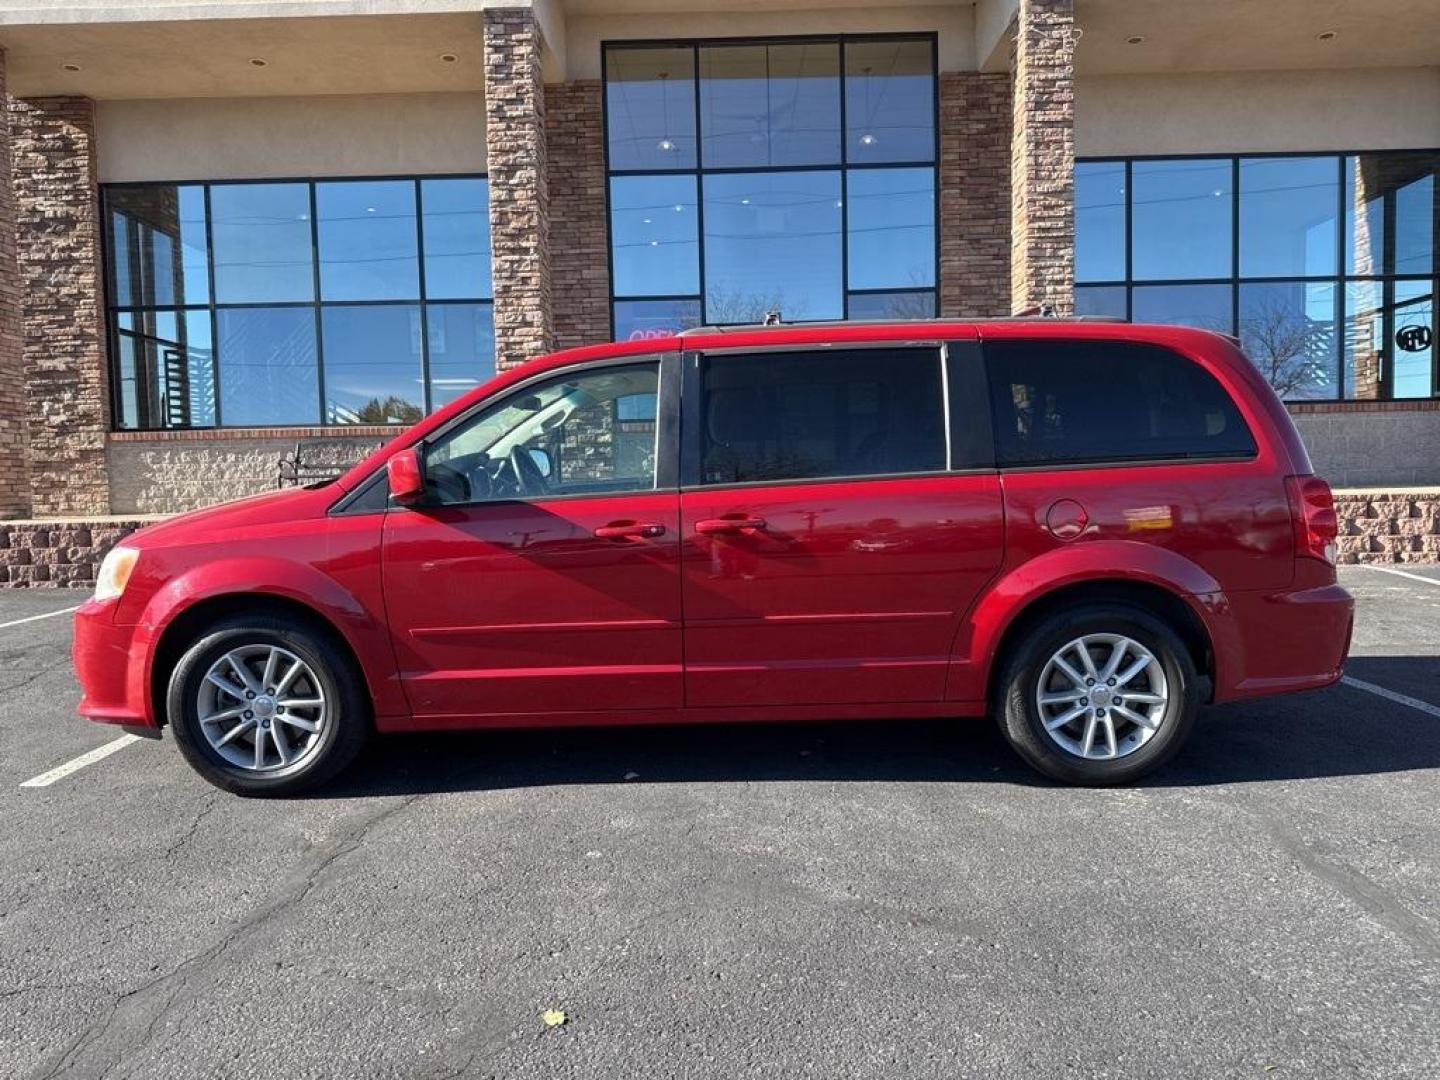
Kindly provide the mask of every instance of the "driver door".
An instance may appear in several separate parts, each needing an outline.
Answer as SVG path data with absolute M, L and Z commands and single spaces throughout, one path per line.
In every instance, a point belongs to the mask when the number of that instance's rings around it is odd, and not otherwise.
M 423 449 L 428 497 L 417 506 L 392 508 L 386 515 L 382 569 L 389 621 L 405 689 L 416 717 L 459 723 L 502 714 L 541 714 L 680 707 L 683 693 L 679 556 L 679 498 L 676 488 L 675 431 L 678 411 L 678 357 L 590 365 L 526 382 L 439 432 Z

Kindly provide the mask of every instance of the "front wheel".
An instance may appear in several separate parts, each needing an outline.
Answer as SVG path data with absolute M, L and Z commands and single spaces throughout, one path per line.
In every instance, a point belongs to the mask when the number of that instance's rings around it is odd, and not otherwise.
M 1188 649 L 1170 627 L 1147 611 L 1118 604 L 1088 604 L 1044 618 L 1023 635 L 1009 654 L 997 685 L 997 712 L 1002 731 L 1014 749 L 1034 768 L 1052 778 L 1072 784 L 1102 786 L 1131 782 L 1160 766 L 1179 750 L 1192 728 L 1199 706 L 1199 677 Z
M 299 620 L 270 615 L 235 616 L 212 625 L 182 656 L 169 681 L 167 714 L 181 752 L 202 777 L 224 790 L 243 795 L 289 795 L 324 783 L 351 762 L 363 746 L 370 726 L 362 679 L 336 641 Z

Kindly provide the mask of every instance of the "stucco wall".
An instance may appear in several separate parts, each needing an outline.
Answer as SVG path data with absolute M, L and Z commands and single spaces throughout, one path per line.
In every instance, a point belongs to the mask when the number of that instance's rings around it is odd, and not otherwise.
M 116 514 L 171 514 L 276 489 L 279 459 L 293 455 L 297 438 L 237 436 L 202 440 L 164 438 L 112 441 L 107 448 L 111 513 Z M 337 472 L 350 467 L 386 440 L 380 436 L 353 437 L 328 437 L 302 440 L 306 464 L 333 468 Z
M 97 103 L 100 181 L 243 179 L 277 177 L 482 172 L 486 166 L 484 100 L 481 94 L 439 93 L 334 96 L 104 101 Z
M 1343 411 L 1297 415 L 1293 417 L 1317 472 L 1338 487 L 1407 487 L 1440 485 L 1440 410 Z
M 1378 149 L 1440 146 L 1440 67 L 1338 70 L 1077 76 L 1075 84 L 1075 139 L 1077 156 L 1249 151 Z

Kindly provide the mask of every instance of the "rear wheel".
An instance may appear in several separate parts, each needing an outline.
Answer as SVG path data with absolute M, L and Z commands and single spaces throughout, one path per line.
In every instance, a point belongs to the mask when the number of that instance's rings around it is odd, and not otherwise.
M 183 654 L 170 679 L 167 703 L 168 718 L 183 755 L 204 778 L 227 791 L 248 795 L 293 794 L 325 782 L 350 763 L 362 748 L 369 731 L 369 711 L 361 676 L 333 638 L 301 621 L 275 615 L 241 615 L 214 624 Z
M 1100 786 L 1131 782 L 1161 765 L 1179 750 L 1194 723 L 1199 705 L 1199 677 L 1188 649 L 1169 625 L 1140 608 L 1104 603 L 1088 604 L 1046 617 L 1029 629 L 1010 651 L 998 682 L 997 718 L 1008 741 L 1029 764 L 1049 777 L 1073 784 Z

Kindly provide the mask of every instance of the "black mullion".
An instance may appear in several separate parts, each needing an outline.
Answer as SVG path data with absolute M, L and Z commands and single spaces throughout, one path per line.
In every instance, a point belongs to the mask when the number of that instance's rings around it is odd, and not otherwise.
M 939 101 L 939 68 L 938 33 L 931 38 L 932 124 L 932 191 L 932 225 L 934 270 L 932 280 L 932 287 L 935 297 L 932 310 L 938 317 L 940 313 L 941 293 L 941 224 L 940 217 L 941 179 L 940 169 L 941 155 L 941 121 Z M 1073 178 L 1072 174 L 1072 204 L 1073 200 Z M 1072 306 L 1073 302 L 1073 284 L 1072 280 Z
M 1124 194 L 1123 224 L 1124 250 L 1124 275 L 1125 317 L 1128 322 L 1133 322 L 1133 248 L 1132 225 L 1133 183 L 1133 170 L 1131 161 L 1125 160 L 1123 172 Z
M 1347 200 L 1346 195 L 1346 155 L 1341 154 L 1337 156 L 1337 190 L 1335 286 L 1336 348 L 1337 395 L 1343 400 L 1346 395 L 1345 374 L 1345 361 L 1348 330 L 1346 318 L 1347 314 L 1347 290 L 1345 281 L 1347 232 L 1346 223 Z
M 1231 158 L 1232 193 L 1231 198 L 1231 241 L 1232 247 L 1231 270 L 1231 306 L 1232 316 L 1231 331 L 1236 337 L 1240 337 L 1240 296 L 1239 289 L 1240 267 L 1240 158 L 1236 156 Z
M 207 305 L 211 331 L 211 361 L 214 398 L 213 410 L 214 414 L 213 425 L 217 429 L 223 426 L 221 411 L 221 392 L 219 362 L 219 347 L 217 305 L 217 293 L 214 269 L 213 221 L 211 203 L 211 185 L 207 183 L 202 186 L 205 217 L 205 229 L 207 272 Z
M 604 194 L 606 247 L 607 289 L 608 294 L 607 313 L 610 340 L 614 340 L 616 336 L 615 309 L 615 274 L 614 259 L 613 208 L 611 194 L 612 171 L 609 144 L 610 139 L 608 57 L 608 47 L 602 44 L 601 68 L 602 114 L 602 155 L 605 177 Z M 698 135 L 697 131 L 697 150 L 698 154 Z M 487 216 L 489 211 L 487 198 Z
M 703 325 L 708 324 L 708 299 L 706 269 L 706 253 L 704 208 L 703 147 L 701 96 L 699 90 L 699 43 L 691 45 L 692 53 L 692 91 L 694 107 L 696 169 L 694 174 L 696 203 L 696 230 L 698 265 L 697 274 L 700 298 L 700 320 Z M 613 254 L 613 236 L 611 246 Z
M 849 140 L 848 117 L 848 46 L 842 38 L 837 45 L 839 52 L 839 118 L 841 141 L 839 169 L 840 174 L 841 228 L 842 312 L 841 318 L 848 321 L 850 317 L 849 224 L 851 207 L 848 192 L 848 144 Z
M 318 208 L 317 185 L 311 182 L 308 187 L 310 214 L 312 257 L 312 281 L 316 364 L 319 413 L 317 423 L 322 426 L 326 426 L 324 353 L 320 261 L 318 237 Z
M 428 312 L 425 267 L 422 184 L 417 178 L 414 183 L 415 216 L 417 245 L 421 367 L 422 383 L 422 407 L 424 415 L 428 415 L 432 410 L 429 360 L 430 342 L 428 332 Z

